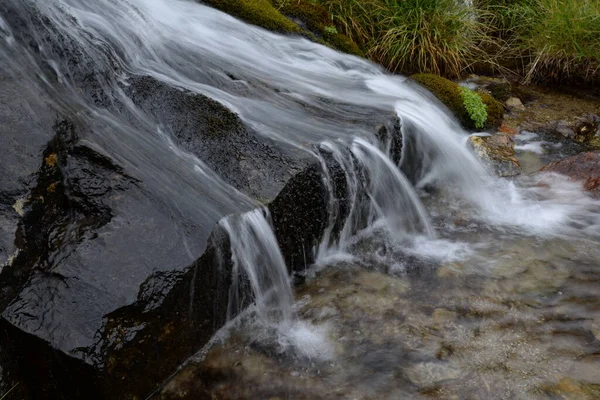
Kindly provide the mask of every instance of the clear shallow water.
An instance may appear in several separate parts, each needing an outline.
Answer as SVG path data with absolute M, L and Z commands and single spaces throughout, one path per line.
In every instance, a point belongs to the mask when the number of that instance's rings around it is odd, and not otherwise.
M 375 65 L 298 38 L 280 36 L 249 26 L 222 13 L 193 2 L 157 0 L 29 0 L 22 3 L 11 0 L 6 2 L 44 15 L 49 26 L 31 26 L 38 49 L 35 53 L 20 46 L 6 20 L 0 18 L 0 52 L 15 70 L 30 77 L 31 89 L 53 93 L 57 109 L 68 109 L 92 127 L 82 139 L 140 178 L 175 212 L 200 225 L 235 213 L 239 218 L 220 222 L 231 235 L 236 270 L 255 277 L 252 284 L 257 305 L 232 324 L 232 339 L 208 351 L 202 368 L 231 371 L 233 379 L 209 382 L 222 398 L 268 398 L 273 393 L 289 398 L 393 398 L 429 396 L 440 398 L 512 398 L 549 397 L 564 389 L 585 397 L 597 388 L 598 336 L 598 242 L 600 234 L 600 204 L 586 195 L 579 185 L 554 175 L 524 177 L 511 181 L 490 177 L 466 147 L 467 134 L 434 98 L 403 77 L 389 75 Z M 343 170 L 352 207 L 339 239 L 329 235 L 313 250 L 318 259 L 305 284 L 293 294 L 266 215 L 251 210 L 258 203 L 232 187 L 202 160 L 177 146 L 169 127 L 146 115 L 126 96 L 124 88 L 137 76 L 149 76 L 166 84 L 215 99 L 235 112 L 264 139 L 276 143 L 281 152 L 301 153 L 322 162 L 322 151 L 329 152 Z M 78 67 L 61 58 L 48 44 L 59 37 L 78 46 L 111 99 L 125 106 L 120 112 L 98 104 L 78 88 Z M 401 118 L 404 143 L 399 166 L 392 163 L 387 144 L 378 142 L 371 121 L 373 112 Z M 524 138 L 518 150 L 540 153 L 546 144 Z
M 293 342 L 264 338 L 264 326 L 256 325 L 251 315 L 240 321 L 242 330 L 233 329 L 228 339 L 215 345 L 198 364 L 189 364 L 206 378 L 201 382 L 216 398 L 231 399 L 271 398 L 310 399 L 397 399 L 401 398 L 474 399 L 596 399 L 600 394 L 600 249 L 595 238 L 542 236 L 507 230 L 457 215 L 450 219 L 437 219 L 438 240 L 416 240 L 409 250 L 381 245 L 372 237 L 357 245 L 359 255 L 354 260 L 321 265 L 296 292 L 296 306 L 302 326 Z M 165 387 L 163 394 L 168 398 L 173 391 L 187 385 L 183 372 Z

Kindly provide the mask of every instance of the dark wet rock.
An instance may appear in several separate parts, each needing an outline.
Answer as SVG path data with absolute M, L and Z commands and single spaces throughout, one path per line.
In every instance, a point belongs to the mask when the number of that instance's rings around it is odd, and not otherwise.
M 495 174 L 502 177 L 507 177 L 519 175 L 521 170 L 518 160 L 515 155 L 514 143 L 511 137 L 505 134 L 495 134 L 487 136 L 470 136 L 469 140 L 470 145 L 479 159 Z
M 182 234 L 171 220 L 171 215 L 145 191 L 142 183 L 128 175 L 110 159 L 78 143 L 73 124 L 64 121 L 56 127 L 57 135 L 45 151 L 36 186 L 26 202 L 25 213 L 17 235 L 20 252 L 13 264 L 2 271 L 2 318 L 0 328 L 13 368 L 26 388 L 28 398 L 138 398 L 146 395 L 188 357 L 199 349 L 226 320 L 230 278 L 228 243 L 223 232 L 217 231 L 208 239 L 206 248 L 185 249 L 182 245 Z M 322 176 L 317 163 L 291 180 L 274 204 L 290 204 L 290 199 L 313 199 L 302 205 L 296 201 L 292 209 L 274 206 L 275 225 L 281 241 L 285 243 L 284 252 L 291 265 L 299 265 L 297 257 L 303 244 L 318 240 L 326 223 L 323 212 L 327 198 L 322 191 Z M 300 221 L 306 221 L 315 228 L 298 233 Z M 200 252 L 196 261 L 191 257 Z
M 399 165 L 401 160 L 402 155 L 403 139 L 401 131 L 401 122 L 398 116 L 395 114 L 387 125 L 382 124 L 377 127 L 377 136 L 380 142 L 384 144 L 387 150 L 387 152 L 396 165 Z
M 26 197 L 27 193 L 35 184 L 35 175 L 42 160 L 41 156 L 46 144 L 53 136 L 52 126 L 54 119 L 54 113 L 44 99 L 24 88 L 27 84 L 24 79 L 9 74 L 0 54 L 0 105 L 0 139 L 2 146 L 2 154 L 0 158 L 0 269 L 15 252 L 14 239 L 20 212 L 18 204 Z M 32 108 L 36 109 L 35 114 L 31 113 Z
M 286 186 L 281 193 L 270 205 L 276 236 L 287 265 L 295 270 L 302 271 L 312 262 L 311 249 L 317 244 L 327 224 L 327 190 L 323 182 L 320 167 L 315 164 L 296 176 L 292 185 Z
M 86 128 L 63 120 L 55 126 L 56 135 L 42 154 L 36 184 L 24 205 L 24 214 L 17 233 L 17 243 L 21 250 L 12 265 L 2 271 L 2 284 L 0 332 L 12 367 L 26 389 L 26 398 L 137 398 L 148 395 L 157 385 L 203 345 L 226 320 L 231 270 L 227 237 L 218 229 L 207 239 L 200 236 L 215 226 L 216 220 L 200 230 L 185 226 L 186 221 L 173 221 L 173 216 L 140 180 L 130 175 L 112 159 L 88 147 L 79 140 L 78 132 Z M 315 160 L 299 173 L 290 178 L 270 206 L 276 233 L 289 267 L 301 271 L 312 259 L 312 246 L 318 242 L 327 224 L 328 194 L 323 182 L 323 166 Z M 335 187 L 334 194 L 339 204 L 339 221 L 344 219 L 346 190 L 343 170 L 325 154 L 326 164 Z M 184 243 L 200 243 L 189 249 Z
M 542 168 L 542 172 L 554 172 L 565 175 L 574 180 L 583 182 L 585 190 L 589 191 L 594 197 L 600 197 L 600 152 L 584 152 L 559 161 L 553 162 Z
M 166 127 L 179 147 L 197 156 L 229 184 L 261 202 L 267 202 L 273 199 L 288 180 L 312 161 L 308 154 L 285 154 L 267 139 L 259 136 L 249 128 L 245 126 L 237 115 L 219 103 L 201 95 L 188 92 L 168 85 L 148 76 L 132 78 L 127 90 L 135 104 Z

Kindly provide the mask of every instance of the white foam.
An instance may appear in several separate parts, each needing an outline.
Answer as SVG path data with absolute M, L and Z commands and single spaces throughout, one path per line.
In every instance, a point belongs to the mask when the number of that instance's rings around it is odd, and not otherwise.
M 544 150 L 543 146 L 547 144 L 547 142 L 544 142 L 541 141 L 537 142 L 531 142 L 523 144 L 516 144 L 515 146 L 515 150 L 518 151 L 526 152 L 530 152 L 538 154 L 544 154 Z

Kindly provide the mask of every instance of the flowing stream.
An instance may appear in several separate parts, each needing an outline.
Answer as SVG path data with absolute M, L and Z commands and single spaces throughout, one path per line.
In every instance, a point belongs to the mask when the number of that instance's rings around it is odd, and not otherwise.
M 552 396 L 558 385 L 574 385 L 586 396 L 600 384 L 600 315 L 598 290 L 600 204 L 583 192 L 581 186 L 557 175 L 531 175 L 508 181 L 490 176 L 466 146 L 467 134 L 439 102 L 404 76 L 393 76 L 364 59 L 342 54 L 302 38 L 273 34 L 190 0 L 4 0 L 0 11 L 0 56 L 5 67 L 29 80 L 29 90 L 50 93 L 56 109 L 75 115 L 89 126 L 81 139 L 144 181 L 172 212 L 196 222 L 218 221 L 230 237 L 234 271 L 230 310 L 233 317 L 244 302 L 239 285 L 249 280 L 254 310 L 241 316 L 217 346 L 229 353 L 202 352 L 217 370 L 226 363 L 241 361 L 246 375 L 238 375 L 241 397 L 219 392 L 221 381 L 212 387 L 222 398 L 267 398 L 288 392 L 288 398 L 397 398 L 429 396 L 436 398 L 524 398 Z M 320 243 L 311 249 L 317 262 L 306 270 L 306 283 L 295 293 L 273 231 L 268 210 L 250 195 L 233 187 L 225 173 L 212 169 L 208 161 L 189 152 L 174 139 L 174 128 L 147 115 L 132 99 L 128 90 L 134 77 L 148 77 L 167 86 L 212 98 L 237 114 L 262 140 L 293 159 L 313 159 L 321 166 L 329 196 L 329 224 Z M 395 163 L 390 144 L 376 135 L 374 116 L 399 117 L 403 142 L 401 158 Z M 327 160 L 332 160 L 342 170 L 348 204 L 344 213 L 336 201 Z M 97 92 L 81 84 L 92 75 Z M 28 38 L 15 29 L 19 23 L 27 25 Z M 278 378 L 270 381 L 251 369 Z M 69 57 L 62 53 L 67 47 L 74 51 Z

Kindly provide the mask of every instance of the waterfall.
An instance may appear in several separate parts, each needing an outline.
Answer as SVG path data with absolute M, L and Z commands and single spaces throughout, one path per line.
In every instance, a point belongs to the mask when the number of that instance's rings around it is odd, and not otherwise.
M 373 226 L 383 227 L 391 239 L 417 236 L 435 240 L 436 234 L 419 194 L 431 186 L 445 189 L 472 207 L 472 217 L 490 223 L 543 233 L 563 232 L 566 227 L 594 226 L 587 209 L 594 205 L 572 191 L 558 200 L 540 186 L 504 181 L 491 177 L 466 146 L 467 134 L 440 101 L 406 77 L 392 75 L 365 59 L 343 54 L 301 37 L 279 35 L 250 25 L 192 0 L 3 0 L 0 11 L 13 10 L 0 18 L 0 60 L 29 84 L 28 90 L 43 92 L 51 99 L 53 108 L 85 125 L 78 139 L 87 146 L 115 161 L 139 186 L 172 213 L 165 220 L 174 221 L 186 241 L 205 241 L 217 220 L 230 236 L 234 286 L 230 314 L 245 302 L 241 288 L 247 280 L 261 320 L 294 324 L 293 295 L 286 267 L 265 208 L 255 209 L 263 200 L 251 184 L 287 180 L 310 160 L 321 163 L 328 195 L 328 225 L 316 252 L 318 257 L 346 251 L 353 236 Z M 240 125 L 225 138 L 214 133 L 228 118 L 214 117 L 214 126 L 205 127 L 207 137 L 192 150 L 184 147 L 197 139 L 193 103 L 205 98 L 227 110 Z M 398 166 L 378 142 L 377 127 L 395 116 L 399 117 L 403 139 L 402 154 Z M 222 153 L 242 135 L 255 152 Z M 157 105 L 151 100 L 166 90 L 185 95 L 179 104 L 172 104 L 168 95 Z M 265 171 L 251 163 L 257 154 L 264 155 Z M 336 186 L 332 165 L 341 173 L 344 188 Z M 135 96 L 147 89 L 145 102 Z M 200 255 L 190 252 L 189 261 Z
M 247 279 L 250 285 L 257 313 L 260 319 L 265 322 L 275 322 L 284 325 L 291 325 L 296 316 L 293 310 L 293 295 L 286 266 L 273 232 L 268 210 L 260 208 L 237 216 L 232 216 L 221 220 L 220 224 L 228 234 L 230 239 L 233 265 L 232 276 L 233 283 L 230 292 L 228 315 L 229 319 L 233 318 L 245 304 L 241 296 L 244 296 L 243 280 Z
M 331 156 L 337 165 L 342 169 L 346 185 L 346 196 L 344 200 L 347 211 L 338 237 L 334 239 L 333 234 L 340 212 L 339 199 L 335 199 L 332 183 L 328 183 L 330 210 L 329 224 L 317 252 L 317 258 L 326 256 L 332 252 L 345 252 L 353 235 L 361 230 L 377 224 L 384 227 L 388 234 L 396 238 L 418 235 L 424 235 L 430 238 L 435 237 L 435 231 L 417 194 L 408 180 L 391 159 L 376 146 L 360 138 L 355 138 L 347 148 L 342 144 L 328 141 L 320 144 L 320 149 Z M 330 175 L 325 176 L 331 180 Z

